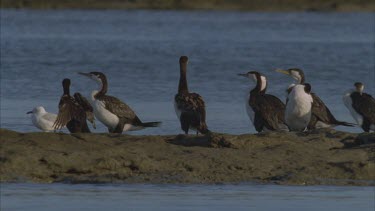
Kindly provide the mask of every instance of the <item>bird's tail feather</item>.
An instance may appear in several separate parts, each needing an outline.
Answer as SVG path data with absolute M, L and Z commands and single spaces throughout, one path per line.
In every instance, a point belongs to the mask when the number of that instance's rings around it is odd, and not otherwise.
M 142 122 L 142 126 L 145 127 L 159 127 L 160 126 L 162 122 Z
M 201 129 L 198 131 L 202 134 L 208 134 L 212 132 L 206 128 L 205 129 Z
M 207 134 L 212 132 L 208 129 L 208 128 L 206 124 L 204 122 L 203 124 L 201 123 L 200 127 L 197 128 L 198 131 L 202 134 Z
M 337 121 L 337 125 L 346 126 L 351 127 L 353 127 L 357 124 L 345 122 L 341 121 Z

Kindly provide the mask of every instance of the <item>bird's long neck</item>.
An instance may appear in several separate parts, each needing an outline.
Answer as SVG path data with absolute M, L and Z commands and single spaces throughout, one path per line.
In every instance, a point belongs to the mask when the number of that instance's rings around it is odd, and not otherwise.
M 264 77 L 262 79 L 262 76 L 258 75 L 256 75 L 256 86 L 249 92 L 256 94 L 254 93 L 259 94 L 264 94 L 266 91 L 266 81 Z
M 107 93 L 108 89 L 108 84 L 106 78 L 103 78 L 99 84 L 100 84 L 100 91 L 96 93 L 94 97 L 97 98 L 99 98 L 103 96 Z
M 178 92 L 181 94 L 184 93 L 188 93 L 188 87 L 186 75 L 187 69 L 187 64 L 185 63 L 181 63 L 180 66 L 180 76 Z
M 300 76 L 297 80 L 298 84 L 304 84 L 305 83 L 305 79 L 304 75 L 300 75 Z
M 63 94 L 69 96 L 70 96 L 70 89 L 69 84 L 63 84 Z

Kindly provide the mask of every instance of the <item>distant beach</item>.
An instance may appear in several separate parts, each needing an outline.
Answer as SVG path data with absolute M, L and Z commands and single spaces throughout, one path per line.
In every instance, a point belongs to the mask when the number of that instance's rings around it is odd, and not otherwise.
M 76 1 L 66 0 L 3 0 L 1 3 L 1 8 L 21 8 L 44 9 L 146 9 L 169 10 L 232 10 L 255 11 L 375 11 L 375 1 L 369 0 L 360 1 L 358 0 L 326 0 L 309 1 L 307 0 L 274 0 L 264 1 L 260 0 L 246 1 L 237 0 L 233 1 L 229 0 L 206 0 L 202 1 L 198 0 L 193 0 L 189 1 L 183 0 L 160 0 L 156 1 L 152 0 L 110 0 L 106 1 L 96 0 L 80 0 Z

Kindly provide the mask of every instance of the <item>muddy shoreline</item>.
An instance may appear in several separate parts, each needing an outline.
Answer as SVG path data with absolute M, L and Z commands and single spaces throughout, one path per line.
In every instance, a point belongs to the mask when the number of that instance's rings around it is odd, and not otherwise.
M 271 133 L 240 135 L 219 134 L 215 133 L 207 136 L 183 135 L 157 136 L 141 136 L 98 134 L 28 133 L 20 133 L 0 128 L 1 145 L 0 168 L 1 182 L 25 182 L 48 183 L 56 182 L 73 183 L 194 183 L 200 184 L 254 182 L 293 185 L 375 185 L 375 134 L 354 134 L 330 130 L 323 130 L 306 133 Z

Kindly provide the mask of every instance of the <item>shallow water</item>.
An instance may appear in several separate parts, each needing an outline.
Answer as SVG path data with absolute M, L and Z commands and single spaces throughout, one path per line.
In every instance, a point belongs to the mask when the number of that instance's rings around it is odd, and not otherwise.
M 131 134 L 175 134 L 181 132 L 174 111 L 172 101 L 177 89 L 179 73 L 178 58 L 182 55 L 188 55 L 190 59 L 188 74 L 190 90 L 200 93 L 206 101 L 208 124 L 211 130 L 235 134 L 255 132 L 245 112 L 244 99 L 251 83 L 236 74 L 256 69 L 269 77 L 268 92 L 285 100 L 284 89 L 292 82 L 290 78 L 274 72 L 276 68 L 299 67 L 303 69 L 315 92 L 322 98 L 339 119 L 354 122 L 340 99 L 343 93 L 356 81 L 363 81 L 368 93 L 375 94 L 374 51 L 374 13 L 270 13 L 183 11 L 151 11 L 133 10 L 129 11 L 95 10 L 85 11 L 73 10 L 1 10 L 1 116 L 1 127 L 24 132 L 37 131 L 25 113 L 37 105 L 44 105 L 48 111 L 56 112 L 61 92 L 61 80 L 66 77 L 72 79 L 72 92 L 81 92 L 87 96 L 96 86 L 93 82 L 77 75 L 78 71 L 102 71 L 107 75 L 110 85 L 108 94 L 116 96 L 130 105 L 144 121 L 163 121 L 162 127 L 135 132 Z M 123 185 L 1 184 L 1 210 L 124 210 L 218 210 L 317 210 L 374 210 L 374 187 L 285 186 L 248 184 L 236 185 Z M 106 132 L 103 125 L 97 122 L 98 128 L 95 132 Z M 336 129 L 357 132 L 362 130 L 339 127 Z
M 235 185 L 77 185 L 55 184 L 44 185 L 36 184 L 1 184 L 1 210 L 102 210 L 110 208 L 110 210 L 212 210 L 222 211 L 232 209 L 239 210 L 255 210 L 259 211 L 266 210 L 328 210 L 336 210 L 347 211 L 351 210 L 372 211 L 374 207 L 375 187 L 349 187 L 327 186 L 286 186 L 247 184 Z
M 338 119 L 353 122 L 349 112 L 343 104 L 341 99 L 344 91 L 351 88 L 355 81 L 362 81 L 366 86 L 366 92 L 375 94 L 374 51 L 374 13 L 268 13 L 195 11 L 156 11 L 126 10 L 122 11 L 100 10 L 81 11 L 77 10 L 1 10 L 1 127 L 25 132 L 38 130 L 31 124 L 30 118 L 24 113 L 39 105 L 44 105 L 48 111 L 57 112 L 57 104 L 62 93 L 61 80 L 66 77 L 72 78 L 72 92 L 81 92 L 87 96 L 96 87 L 95 83 L 75 73 L 79 71 L 103 71 L 109 79 L 109 94 L 117 97 L 129 104 L 144 121 L 163 121 L 163 127 L 133 132 L 133 134 L 172 134 L 181 133 L 180 127 L 174 112 L 172 101 L 177 89 L 179 74 L 178 58 L 182 55 L 188 55 L 190 59 L 188 70 L 189 87 L 203 96 L 207 105 L 207 122 L 211 130 L 235 134 L 255 132 L 245 111 L 244 98 L 249 88 L 253 86 L 249 81 L 236 75 L 251 70 L 258 70 L 268 76 L 269 82 L 268 92 L 285 100 L 285 88 L 293 81 L 286 76 L 273 71 L 277 68 L 299 67 L 305 70 L 307 81 L 311 83 L 314 91 L 322 98 Z M 362 132 L 356 128 L 337 127 L 337 129 L 355 132 Z M 106 131 L 104 126 L 99 123 L 96 132 Z

